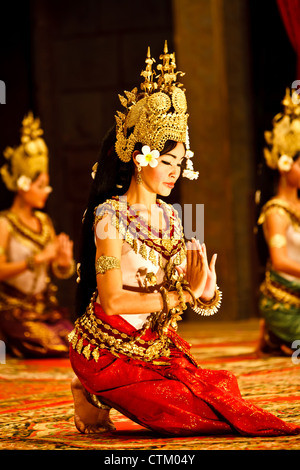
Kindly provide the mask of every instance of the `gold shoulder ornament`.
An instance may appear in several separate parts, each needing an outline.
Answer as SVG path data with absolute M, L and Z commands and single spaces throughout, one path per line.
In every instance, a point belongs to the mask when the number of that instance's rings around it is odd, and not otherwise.
M 262 209 L 257 223 L 260 225 L 264 223 L 268 214 L 272 213 L 276 213 L 284 215 L 289 219 L 294 226 L 300 226 L 300 215 L 295 209 L 291 207 L 289 203 L 279 198 L 272 198 L 264 205 Z

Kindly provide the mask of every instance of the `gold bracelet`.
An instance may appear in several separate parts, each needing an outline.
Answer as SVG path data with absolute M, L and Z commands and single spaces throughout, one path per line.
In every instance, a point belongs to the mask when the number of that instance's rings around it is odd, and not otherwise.
M 185 290 L 191 295 L 192 299 L 193 300 L 189 302 L 192 308 L 196 305 L 196 298 L 192 291 L 191 290 L 188 286 L 184 286 L 184 290 Z
M 163 307 L 162 311 L 167 314 L 170 310 L 170 304 L 168 292 L 166 288 L 162 286 L 161 286 L 159 290 L 160 293 L 162 297 L 163 301 Z
M 116 269 L 120 269 L 120 261 L 117 257 L 111 256 L 101 255 L 96 261 L 95 265 L 96 275 L 99 274 L 105 274 L 108 270 L 116 268 Z
M 26 260 L 27 265 L 27 269 L 31 270 L 29 271 L 34 271 L 36 264 L 34 256 L 32 255 L 33 256 L 29 256 Z
M 66 267 L 60 266 L 55 262 L 52 263 L 52 270 L 54 275 L 59 279 L 67 279 L 71 277 L 75 272 L 75 262 L 73 258 L 70 265 Z
M 201 297 L 198 298 L 197 301 L 196 301 L 199 306 L 205 307 L 207 308 L 215 304 L 216 299 L 217 295 L 217 289 L 216 287 L 214 294 L 212 298 L 208 300 L 201 299 Z
M 179 300 L 179 305 L 182 311 L 187 309 L 187 305 L 186 305 L 183 294 L 183 290 L 182 285 L 180 281 L 177 281 L 175 286 L 178 294 Z
M 219 289 L 217 285 L 216 287 L 215 294 L 213 298 L 206 302 L 203 302 L 203 300 L 197 299 L 196 304 L 192 309 L 198 314 L 204 316 L 210 316 L 215 314 L 219 309 L 221 305 L 222 296 L 222 292 Z

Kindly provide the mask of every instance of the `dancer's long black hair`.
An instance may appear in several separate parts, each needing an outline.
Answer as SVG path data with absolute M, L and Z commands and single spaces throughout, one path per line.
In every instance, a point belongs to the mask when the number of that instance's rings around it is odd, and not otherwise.
M 87 206 L 84 216 L 81 238 L 80 269 L 80 281 L 77 288 L 76 309 L 77 316 L 82 315 L 90 301 L 92 295 L 96 288 L 95 263 L 95 259 L 96 247 L 95 247 L 93 226 L 94 220 L 94 211 L 97 206 L 113 196 L 124 194 L 128 190 L 134 169 L 132 160 L 127 163 L 122 162 L 118 157 L 115 151 L 116 131 L 114 126 L 108 132 L 102 141 L 96 174 L 92 184 Z
M 96 248 L 95 246 L 93 226 L 94 222 L 94 211 L 97 206 L 113 196 L 123 195 L 127 192 L 135 169 L 133 158 L 127 163 L 121 161 L 115 151 L 116 133 L 115 125 L 109 130 L 102 143 L 95 177 L 93 181 L 83 222 L 81 241 L 80 266 L 80 281 L 77 288 L 76 303 L 76 312 L 77 316 L 81 316 L 85 311 L 96 288 L 95 261 Z M 168 140 L 165 145 L 164 150 L 160 153 L 166 153 L 174 148 L 178 143 L 174 141 Z M 138 143 L 134 150 L 141 150 L 142 144 Z
M 259 164 L 258 171 L 258 182 L 256 196 L 257 199 L 256 204 L 256 221 L 258 218 L 264 205 L 269 200 L 275 195 L 277 190 L 279 179 L 279 171 L 274 169 L 269 168 L 264 160 Z M 256 230 L 256 243 L 259 260 L 262 268 L 266 265 L 268 258 L 269 254 L 268 247 L 266 243 L 262 227 L 262 225 L 257 225 Z

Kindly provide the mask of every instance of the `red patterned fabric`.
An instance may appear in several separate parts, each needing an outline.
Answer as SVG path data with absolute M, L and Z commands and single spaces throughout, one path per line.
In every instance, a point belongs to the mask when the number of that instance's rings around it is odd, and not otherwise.
M 278 7 L 286 30 L 291 43 L 297 55 L 297 75 L 296 79 L 300 80 L 300 0 L 277 0 Z
M 300 434 L 300 426 L 289 424 L 245 400 L 241 396 L 236 378 L 229 372 L 204 369 L 194 364 L 184 351 L 189 349 L 187 343 L 174 332 L 171 332 L 172 340 L 175 344 L 171 349 L 171 357 L 163 358 L 167 365 L 157 365 L 123 356 L 118 357 L 103 349 L 98 360 L 88 359 L 71 347 L 70 358 L 74 371 L 88 392 L 97 395 L 102 402 L 116 409 L 134 421 L 154 431 L 165 434 L 182 436 L 208 434 L 238 433 L 242 435 L 265 436 Z M 95 304 L 95 315 L 111 327 L 130 335 L 136 335 L 138 331 L 119 316 L 107 316 L 99 304 Z M 145 339 L 149 340 L 152 333 L 148 330 Z

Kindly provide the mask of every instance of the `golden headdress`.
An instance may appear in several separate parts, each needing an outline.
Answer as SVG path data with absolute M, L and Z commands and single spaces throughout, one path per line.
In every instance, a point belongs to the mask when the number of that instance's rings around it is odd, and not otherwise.
M 264 132 L 265 139 L 268 146 L 264 150 L 264 155 L 266 163 L 271 169 L 280 169 L 288 171 L 290 169 L 293 159 L 300 150 L 300 102 L 298 94 L 295 90 L 292 94 L 287 87 L 285 96 L 282 102 L 284 108 L 283 112 L 276 115 L 273 119 L 273 130 Z
M 167 43 L 165 41 L 164 52 L 160 56 L 162 62 L 156 66 L 158 76 L 153 69 L 154 60 L 151 56 L 149 46 L 147 51 L 146 68 L 140 73 L 144 80 L 140 85 L 140 90 L 136 88 L 129 92 L 125 91 L 125 96 L 119 95 L 120 102 L 125 108 L 125 112 L 117 111 L 116 120 L 116 142 L 115 146 L 116 152 L 120 159 L 125 162 L 130 161 L 135 146 L 138 142 L 148 147 L 152 150 L 162 151 L 167 140 L 172 140 L 185 143 L 188 150 L 189 148 L 187 103 L 185 93 L 181 83 L 177 83 L 177 75 L 184 76 L 183 72 L 176 72 L 175 53 L 169 53 Z M 190 150 L 186 156 L 189 162 L 188 169 L 192 180 L 198 176 L 193 170 L 192 163 L 189 159 L 194 155 Z
M 48 149 L 44 140 L 40 135 L 43 135 L 43 131 L 40 127 L 40 120 L 34 117 L 32 112 L 29 112 L 27 116 L 25 116 L 22 122 L 21 137 L 21 143 L 17 148 L 8 147 L 4 150 L 3 154 L 8 161 L 0 170 L 2 178 L 7 188 L 12 191 L 17 191 L 20 187 L 19 183 L 22 179 L 26 179 L 32 181 L 38 173 L 48 173 Z

